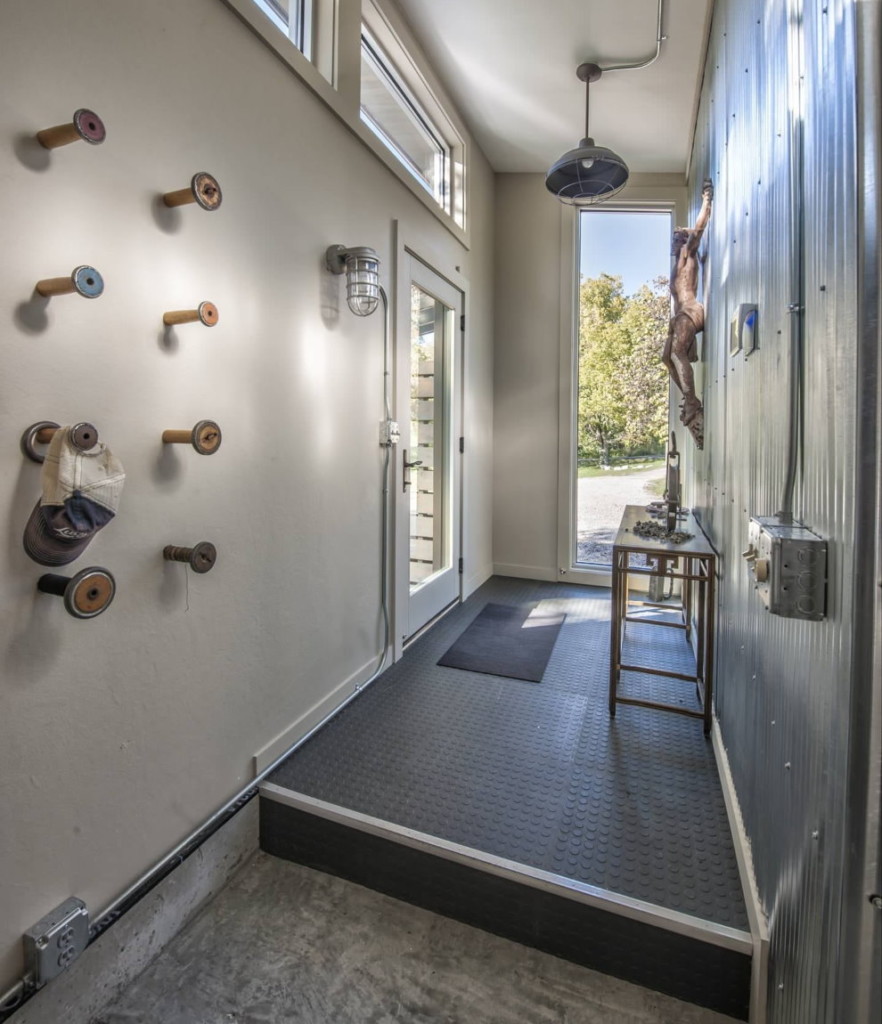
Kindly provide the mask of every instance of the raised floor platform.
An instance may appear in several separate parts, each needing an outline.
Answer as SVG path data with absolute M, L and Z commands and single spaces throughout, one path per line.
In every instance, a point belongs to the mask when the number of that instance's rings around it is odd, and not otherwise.
M 494 577 L 420 639 L 392 667 L 276 771 L 261 792 L 261 844 L 266 851 L 334 873 L 555 954 L 743 1019 L 749 1000 L 751 938 L 712 747 L 695 720 L 642 708 L 621 707 L 615 721 L 609 718 L 607 697 L 610 594 L 605 590 Z M 440 667 L 435 662 L 487 602 L 522 604 L 536 601 L 568 615 L 541 684 Z M 629 622 L 626 644 L 652 643 L 656 665 L 689 667 L 694 662 L 681 630 L 654 630 Z M 668 700 L 695 701 L 694 691 L 673 679 Z M 627 684 L 639 691 L 643 682 L 638 675 Z

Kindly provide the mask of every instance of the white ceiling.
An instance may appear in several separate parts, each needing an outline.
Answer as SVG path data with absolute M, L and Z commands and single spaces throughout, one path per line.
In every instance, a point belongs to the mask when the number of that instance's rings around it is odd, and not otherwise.
M 561 153 L 575 147 L 584 134 L 585 86 L 576 78 L 575 67 L 587 60 L 603 65 L 641 60 L 655 51 L 658 0 L 398 0 L 399 8 L 494 169 L 503 172 L 544 172 Z M 665 0 L 661 56 L 650 68 L 608 73 L 591 86 L 590 129 L 597 143 L 621 154 L 633 172 L 685 172 L 699 84 L 707 21 L 713 0 Z

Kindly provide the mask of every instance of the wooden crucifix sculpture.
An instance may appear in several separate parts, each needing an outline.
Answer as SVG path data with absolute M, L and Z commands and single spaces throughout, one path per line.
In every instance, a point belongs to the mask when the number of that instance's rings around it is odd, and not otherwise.
M 696 298 L 699 259 L 698 250 L 701 239 L 710 217 L 713 197 L 713 183 L 705 178 L 702 193 L 702 204 L 694 228 L 676 228 L 672 241 L 672 264 L 670 284 L 673 306 L 668 335 L 662 357 L 674 382 L 683 396 L 680 419 L 692 434 L 699 449 L 703 449 L 703 406 L 695 391 L 692 363 L 696 362 L 698 357 L 696 335 L 703 330 L 705 319 L 704 307 Z

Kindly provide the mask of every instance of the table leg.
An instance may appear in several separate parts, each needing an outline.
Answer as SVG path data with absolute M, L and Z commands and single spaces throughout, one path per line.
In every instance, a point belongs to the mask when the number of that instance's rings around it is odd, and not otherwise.
M 611 596 L 610 668 L 609 685 L 609 713 L 611 717 L 615 717 L 616 709 L 616 689 L 618 681 L 621 645 L 621 615 L 622 605 L 620 593 L 621 588 L 620 560 L 621 556 L 614 546 L 612 561 Z
M 707 608 L 705 614 L 706 641 L 704 647 L 704 735 L 710 734 L 712 721 L 715 617 L 715 571 L 714 558 L 705 560 L 706 583 L 702 584 L 706 587 L 707 595 Z

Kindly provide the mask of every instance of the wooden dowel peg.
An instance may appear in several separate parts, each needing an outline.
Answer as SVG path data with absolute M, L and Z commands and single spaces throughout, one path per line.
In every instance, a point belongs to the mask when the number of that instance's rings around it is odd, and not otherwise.
M 206 326 L 211 327 L 217 324 L 219 317 L 218 310 L 212 302 L 203 301 L 196 309 L 169 311 L 163 314 L 163 323 L 167 326 L 179 325 L 198 321 Z
M 162 441 L 166 444 L 191 444 L 198 453 L 205 455 L 214 454 L 220 446 L 222 438 L 220 427 L 216 422 L 208 420 L 199 420 L 191 430 L 165 430 L 162 434 Z
M 35 286 L 37 293 L 45 297 L 75 293 L 87 298 L 94 298 L 100 296 L 105 288 L 102 276 L 95 268 L 84 265 L 75 268 L 69 277 L 61 277 L 39 280 Z
M 163 555 L 166 560 L 188 563 L 193 571 L 197 573 L 205 573 L 211 570 L 215 564 L 217 557 L 217 551 L 215 545 L 206 541 L 197 543 L 194 547 L 187 547 L 168 545 L 163 549 Z
M 71 123 L 63 124 L 39 131 L 36 135 L 37 139 L 44 148 L 53 149 L 81 140 L 93 145 L 97 145 L 103 143 L 106 137 L 106 130 L 102 119 L 92 111 L 84 108 L 75 111 Z
M 37 587 L 41 592 L 63 597 L 65 608 L 69 614 L 78 619 L 86 619 L 93 618 L 105 611 L 114 598 L 116 587 L 114 576 L 107 570 L 100 567 L 89 567 L 82 570 L 72 577 L 67 577 L 55 574 L 45 574 L 38 579 Z
M 222 192 L 216 179 L 206 172 L 198 172 L 193 177 L 189 187 L 165 193 L 162 198 L 166 206 L 175 207 L 195 203 L 207 211 L 214 211 L 220 207 L 222 200 Z
M 21 447 L 23 454 L 35 462 L 43 463 L 45 456 L 36 450 L 35 444 L 48 444 L 59 428 L 59 424 L 52 421 L 39 421 L 26 428 L 21 438 Z M 81 451 L 89 451 L 98 443 L 99 437 L 97 429 L 92 423 L 82 422 L 71 427 L 70 438 L 72 444 Z

